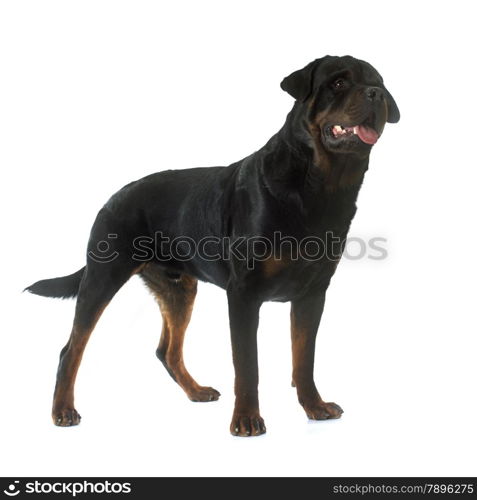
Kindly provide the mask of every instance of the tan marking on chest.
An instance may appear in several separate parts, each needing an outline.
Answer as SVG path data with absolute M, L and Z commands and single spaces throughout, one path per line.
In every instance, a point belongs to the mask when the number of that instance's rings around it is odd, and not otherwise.
M 263 261 L 262 266 L 263 272 L 265 277 L 268 278 L 274 277 L 287 267 L 291 263 L 287 259 L 281 258 L 277 258 L 272 256 Z

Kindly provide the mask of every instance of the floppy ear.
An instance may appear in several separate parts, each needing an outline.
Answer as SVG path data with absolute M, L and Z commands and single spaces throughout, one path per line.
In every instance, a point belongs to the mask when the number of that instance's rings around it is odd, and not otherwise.
M 392 123 L 396 123 L 399 121 L 400 117 L 400 112 L 394 99 L 387 89 L 385 89 L 385 99 L 386 99 L 388 115 L 387 122 Z
M 322 59 L 317 59 L 310 63 L 303 68 L 292 73 L 283 79 L 280 85 L 282 89 L 288 93 L 297 100 L 303 102 L 309 97 L 313 87 L 313 74 Z

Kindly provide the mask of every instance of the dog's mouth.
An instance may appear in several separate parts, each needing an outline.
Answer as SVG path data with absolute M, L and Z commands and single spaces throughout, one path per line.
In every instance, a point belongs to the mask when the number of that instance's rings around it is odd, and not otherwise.
M 365 124 L 349 126 L 334 125 L 329 127 L 329 131 L 331 135 L 334 139 L 338 139 L 345 140 L 356 136 L 364 143 L 369 145 L 373 145 L 377 142 L 379 138 L 379 134 L 374 128 L 370 126 Z
M 350 119 L 345 122 L 330 123 L 324 127 L 323 132 L 329 146 L 340 151 L 348 151 L 356 149 L 360 150 L 365 146 L 367 150 L 377 142 L 384 128 L 384 121 L 376 116 L 374 112 L 360 119 Z

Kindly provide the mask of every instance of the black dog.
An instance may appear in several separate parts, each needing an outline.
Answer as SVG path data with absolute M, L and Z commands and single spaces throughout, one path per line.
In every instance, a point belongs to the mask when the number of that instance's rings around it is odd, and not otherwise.
M 157 299 L 163 316 L 163 327 L 157 355 L 173 378 L 193 401 L 216 401 L 220 394 L 212 388 L 200 386 L 185 369 L 182 354 L 184 336 L 192 311 L 198 280 L 214 283 L 227 291 L 235 376 L 235 406 L 230 429 L 233 435 L 246 436 L 264 434 L 265 426 L 259 412 L 257 350 L 257 330 L 260 306 L 265 301 L 290 301 L 293 366 L 292 380 L 297 390 L 299 400 L 309 419 L 339 418 L 342 413 L 340 406 L 322 401 L 313 379 L 315 339 L 325 301 L 325 294 L 336 268 L 356 207 L 355 203 L 366 170 L 372 145 L 378 140 L 386 123 L 399 121 L 399 110 L 377 71 L 368 63 L 349 57 L 326 57 L 316 60 L 285 78 L 280 87 L 297 99 L 283 126 L 259 151 L 227 167 L 200 168 L 156 173 L 129 184 L 114 195 L 99 212 L 91 231 L 86 267 L 72 275 L 38 282 L 28 288 L 29 292 L 50 297 L 78 297 L 71 336 L 60 357 L 52 414 L 56 426 L 77 425 L 81 419 L 74 406 L 74 383 L 86 343 L 102 312 L 118 290 L 134 274 L 139 274 Z M 323 242 L 321 258 L 309 258 L 300 251 L 311 236 L 314 243 Z

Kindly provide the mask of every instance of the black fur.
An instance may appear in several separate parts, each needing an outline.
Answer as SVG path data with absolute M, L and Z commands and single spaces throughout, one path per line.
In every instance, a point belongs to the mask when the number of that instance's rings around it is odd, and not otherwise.
M 169 337 L 183 334 L 187 325 L 181 322 L 182 315 L 189 314 L 193 299 L 187 295 L 186 278 L 193 288 L 196 279 L 213 283 L 227 291 L 236 381 L 236 403 L 230 431 L 236 435 L 252 435 L 266 432 L 258 407 L 258 374 L 256 342 L 259 308 L 264 301 L 290 301 L 292 305 L 293 381 L 297 388 L 298 398 L 310 419 L 338 418 L 342 411 L 339 406 L 322 400 L 313 381 L 314 342 L 324 305 L 325 294 L 335 269 L 356 209 L 356 199 L 367 168 L 372 145 L 382 133 L 385 123 L 399 121 L 399 110 L 378 72 L 368 63 L 349 57 L 326 57 L 316 60 L 285 78 L 280 86 L 297 99 L 282 128 L 257 152 L 229 166 L 159 172 L 130 183 L 111 197 L 98 214 L 91 231 L 86 267 L 71 276 L 38 282 L 26 289 L 30 292 L 51 297 L 78 297 L 73 333 L 60 361 L 53 416 L 58 426 L 79 424 L 79 416 L 73 406 L 73 385 L 82 351 L 97 319 L 108 302 L 133 273 L 138 273 L 156 285 L 156 296 L 164 308 L 165 328 L 161 348 L 182 381 L 183 388 L 199 400 L 218 397 L 218 391 L 197 386 L 182 366 L 182 342 Z M 299 242 L 311 236 L 325 242 L 330 233 L 338 242 L 339 254 L 334 251 L 312 261 L 291 251 L 279 254 L 276 244 L 247 253 L 247 245 L 257 236 L 273 243 L 276 233 Z M 208 238 L 207 254 L 218 258 L 205 258 L 182 244 L 180 259 L 172 241 L 185 237 L 196 246 Z M 109 257 L 97 253 L 103 241 L 108 241 Z M 337 134 L 342 128 L 349 131 L 346 135 Z M 162 244 L 154 240 L 159 232 Z M 170 304 L 182 304 L 180 310 Z
M 67 299 L 76 297 L 78 293 L 80 283 L 85 270 L 85 266 L 82 269 L 68 276 L 42 280 L 31 285 L 23 290 L 34 294 L 46 297 Z

